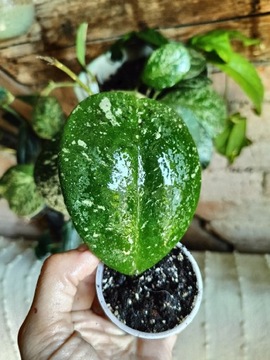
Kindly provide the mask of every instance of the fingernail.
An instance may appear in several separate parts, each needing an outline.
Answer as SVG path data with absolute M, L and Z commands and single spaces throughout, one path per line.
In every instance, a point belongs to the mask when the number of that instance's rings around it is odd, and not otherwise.
M 77 249 L 78 251 L 83 252 L 88 250 L 88 246 L 85 244 L 81 244 Z

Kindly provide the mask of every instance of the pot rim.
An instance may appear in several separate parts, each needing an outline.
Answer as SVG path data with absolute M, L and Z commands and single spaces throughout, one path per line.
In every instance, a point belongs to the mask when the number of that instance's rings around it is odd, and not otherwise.
M 192 321 L 196 315 L 199 309 L 202 300 L 203 288 L 203 284 L 200 270 L 195 259 L 189 251 L 184 245 L 179 242 L 176 246 L 181 248 L 183 252 L 188 258 L 192 266 L 197 279 L 197 283 L 198 293 L 193 303 L 193 307 L 189 315 L 178 325 L 171 329 L 162 332 L 156 333 L 149 333 L 134 329 L 121 322 L 111 311 L 108 307 L 104 298 L 102 290 L 102 284 L 104 265 L 103 263 L 100 263 L 97 268 L 96 275 L 96 290 L 99 302 L 103 310 L 109 319 L 122 330 L 127 333 L 136 337 L 147 339 L 159 339 L 168 337 L 172 335 L 176 335 L 185 329 Z
M 106 51 L 94 59 L 87 65 L 87 69 L 97 78 L 100 83 L 104 83 L 110 76 L 114 75 L 117 71 L 127 59 L 127 54 L 123 52 L 123 59 L 116 61 L 111 61 L 111 55 L 110 51 Z M 78 76 L 81 81 L 86 85 L 88 85 L 93 93 L 95 94 L 100 92 L 99 85 L 95 80 L 89 79 L 89 75 L 85 71 L 81 71 Z M 78 86 L 75 86 L 74 89 L 75 94 L 79 102 L 83 100 L 89 96 L 84 89 Z

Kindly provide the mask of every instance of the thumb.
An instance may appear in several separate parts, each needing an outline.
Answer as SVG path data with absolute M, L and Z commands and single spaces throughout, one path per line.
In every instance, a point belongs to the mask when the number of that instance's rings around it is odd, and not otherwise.
M 80 248 L 76 250 L 72 250 L 65 253 L 57 254 L 51 256 L 45 260 L 37 285 L 33 302 L 28 316 L 35 315 L 35 320 L 38 321 L 40 326 L 48 326 L 57 321 L 65 315 L 71 312 L 79 284 L 86 279 L 89 284 L 91 276 L 93 285 L 94 283 L 95 271 L 99 261 L 89 250 L 80 251 Z M 94 291 L 89 296 L 93 298 L 89 300 L 89 308 L 91 305 L 95 295 Z

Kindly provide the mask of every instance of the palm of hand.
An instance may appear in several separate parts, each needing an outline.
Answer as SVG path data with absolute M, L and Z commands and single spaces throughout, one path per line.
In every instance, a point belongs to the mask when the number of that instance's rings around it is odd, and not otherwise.
M 167 360 L 171 359 L 171 351 L 176 338 L 170 338 L 163 340 L 140 340 L 124 333 L 101 315 L 98 311 L 95 299 L 95 270 L 99 260 L 88 251 L 73 250 L 64 254 L 55 255 L 46 260 L 41 272 L 32 306 L 19 332 L 19 346 L 21 354 L 23 360 L 40 360 L 51 359 L 58 360 L 70 359 L 74 360 L 85 359 L 98 359 L 107 360 L 121 359 L 125 360 L 138 359 L 160 359 Z

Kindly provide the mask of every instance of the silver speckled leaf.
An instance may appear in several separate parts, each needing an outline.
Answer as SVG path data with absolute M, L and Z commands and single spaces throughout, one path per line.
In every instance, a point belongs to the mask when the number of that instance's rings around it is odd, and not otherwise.
M 91 249 L 106 265 L 126 274 L 139 273 L 154 265 L 172 249 L 185 232 L 193 216 L 198 200 L 200 188 L 200 165 L 196 148 L 186 126 L 178 115 L 167 106 L 150 99 L 140 99 L 122 92 L 112 92 L 94 95 L 86 99 L 77 106 L 70 116 L 64 129 L 59 157 L 60 177 L 65 202 L 78 233 Z

